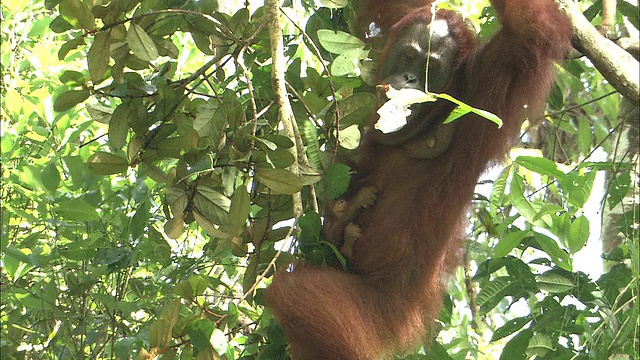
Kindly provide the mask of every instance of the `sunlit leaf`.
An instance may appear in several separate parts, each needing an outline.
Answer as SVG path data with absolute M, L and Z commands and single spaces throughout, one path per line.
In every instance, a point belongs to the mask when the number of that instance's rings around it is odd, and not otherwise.
M 353 150 L 357 148 L 360 144 L 361 135 L 360 130 L 357 125 L 353 125 L 340 131 L 338 137 L 340 145 L 341 146 L 346 149 Z
M 182 234 L 184 227 L 184 221 L 182 217 L 175 217 L 167 220 L 164 226 L 164 231 L 167 236 L 172 239 L 176 239 Z
M 93 83 L 96 84 L 101 82 L 109 64 L 110 56 L 110 48 L 111 40 L 109 32 L 99 32 L 95 35 L 94 41 L 89 50 L 87 55 L 88 67 L 91 78 Z
M 302 183 L 299 177 L 294 174 L 290 171 L 285 169 L 278 169 L 258 167 L 256 170 L 256 178 L 276 193 L 285 194 L 293 194 L 299 192 L 302 188 Z
M 74 199 L 70 200 L 66 200 L 59 202 L 54 211 L 63 218 L 67 220 L 83 222 L 84 221 L 90 221 L 97 220 L 99 217 L 95 207 L 91 205 L 85 201 L 81 199 Z
M 152 61 L 158 58 L 159 54 L 155 44 L 149 35 L 144 30 L 144 29 L 136 24 L 131 24 L 131 25 L 127 33 L 127 42 L 134 55 L 144 61 Z
M 99 175 L 109 175 L 121 173 L 124 173 L 127 169 L 129 165 L 128 161 L 124 158 L 114 154 L 103 152 L 97 152 L 89 158 L 87 162 L 90 170 Z
M 530 233 L 525 231 L 513 231 L 508 233 L 504 236 L 500 240 L 494 249 L 494 257 L 502 257 L 508 255 L 515 247 L 519 246 L 522 241 L 527 237 L 530 236 Z
M 317 34 L 321 45 L 328 51 L 333 53 L 346 55 L 361 52 L 365 45 L 364 42 L 351 34 L 341 31 L 335 31 L 327 29 L 319 29 Z
M 320 4 L 323 6 L 330 8 L 343 8 L 347 6 L 348 2 L 348 0 L 319 0 Z
M 55 99 L 53 107 L 55 111 L 60 112 L 68 110 L 72 108 L 78 104 L 84 102 L 90 95 L 89 90 L 72 90 L 62 93 Z
M 349 167 L 343 164 L 335 163 L 328 166 L 324 173 L 323 180 L 323 185 L 326 197 L 332 200 L 337 198 L 343 194 L 347 189 L 351 178 L 350 169 Z
M 55 194 L 56 190 L 57 190 L 61 180 L 59 172 L 54 162 L 50 162 L 43 168 L 41 176 L 41 180 L 43 185 L 51 194 Z
M 590 224 L 588 219 L 586 216 L 582 215 L 573 220 L 570 227 L 570 234 L 568 244 L 570 251 L 574 254 L 585 246 L 590 235 Z
M 563 179 L 565 173 L 559 169 L 557 165 L 554 161 L 541 157 L 524 156 L 520 156 L 514 161 L 518 164 L 530 170 L 542 175 L 550 176 L 557 179 Z

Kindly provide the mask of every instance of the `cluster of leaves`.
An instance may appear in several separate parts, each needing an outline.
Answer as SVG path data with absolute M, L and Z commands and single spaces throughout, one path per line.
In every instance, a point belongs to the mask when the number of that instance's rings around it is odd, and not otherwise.
M 2 187 L 2 355 L 11 358 L 69 358 L 258 359 L 287 358 L 284 334 L 264 308 L 261 292 L 275 268 L 287 266 L 296 256 L 317 264 L 339 264 L 342 259 L 332 246 L 323 241 L 321 211 L 324 201 L 339 197 L 349 183 L 349 168 L 333 160 L 350 157 L 375 106 L 371 83 L 372 68 L 367 45 L 350 35 L 344 19 L 351 20 L 347 1 L 327 0 L 319 10 L 304 0 L 285 10 L 287 14 L 309 16 L 304 28 L 290 18 L 285 27 L 286 78 L 295 117 L 296 137 L 284 136 L 271 83 L 271 49 L 264 9 L 236 6 L 230 15 L 220 11 L 218 1 L 166 0 L 136 1 L 47 0 L 36 4 L 3 1 L 2 71 L 11 79 L 3 84 Z M 503 170 L 488 196 L 476 200 L 469 264 L 477 264 L 478 297 L 466 276 L 455 282 L 442 315 L 443 333 L 453 333 L 455 342 L 441 336 L 428 353 L 421 349 L 408 358 L 462 358 L 500 353 L 503 358 L 600 358 L 615 354 L 637 355 L 637 285 L 637 205 L 619 221 L 627 240 L 606 257 L 614 265 L 597 281 L 576 270 L 571 261 L 588 240 L 590 219 L 583 212 L 598 170 L 612 175 L 609 206 L 619 204 L 632 187 L 633 168 L 606 162 L 563 166 L 537 155 L 519 158 Z M 576 163 L 609 138 L 611 125 L 601 119 L 614 120 L 618 104 L 609 97 L 583 108 L 587 116 L 549 118 L 555 129 L 578 137 L 578 148 L 566 163 Z M 596 98 L 611 90 L 583 61 L 573 61 L 566 66 L 551 102 L 561 108 L 566 102 L 560 94 L 569 95 L 572 102 Z M 300 192 L 304 215 L 295 219 L 291 194 Z M 501 313 L 522 303 L 525 299 L 526 315 L 515 317 Z M 469 304 L 474 316 L 459 316 L 453 305 Z M 490 344 L 480 338 L 483 332 L 494 333 Z M 288 168 L 299 160 L 299 175 Z

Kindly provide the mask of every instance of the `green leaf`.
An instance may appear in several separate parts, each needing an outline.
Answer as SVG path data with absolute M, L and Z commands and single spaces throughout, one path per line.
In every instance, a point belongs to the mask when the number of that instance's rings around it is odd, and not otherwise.
M 88 3 L 78 0 L 63 0 L 60 4 L 59 10 L 62 15 L 67 19 L 76 19 L 82 28 L 86 30 L 96 30 L 95 19 L 88 4 Z
M 57 190 L 61 180 L 60 175 L 54 162 L 49 162 L 42 170 L 41 176 L 41 180 L 44 187 L 50 194 L 55 194 L 56 190 Z
M 279 168 L 286 168 L 292 165 L 295 161 L 295 156 L 287 149 L 281 149 L 279 148 L 274 151 L 266 150 L 266 161 L 274 167 Z
M 431 94 L 438 98 L 445 99 L 452 102 L 458 106 L 442 124 L 446 124 L 452 122 L 460 117 L 469 113 L 473 113 L 493 122 L 500 128 L 502 127 L 503 123 L 501 119 L 496 115 L 488 111 L 480 109 L 475 108 L 447 94 L 444 93 L 440 94 Z
M 230 199 L 223 194 L 204 185 L 199 185 L 193 200 L 193 208 L 207 220 L 213 224 L 220 226 L 223 225 L 227 225 L 230 223 L 229 218 Z
M 55 33 L 63 33 L 69 30 L 73 29 L 73 25 L 72 25 L 64 19 L 64 17 L 60 15 L 55 18 L 49 25 L 50 29 Z
M 347 165 L 336 163 L 328 166 L 324 173 L 323 180 L 323 187 L 327 198 L 331 200 L 337 199 L 339 197 L 347 190 L 351 178 L 350 169 Z
M 180 299 L 173 299 L 168 302 L 163 309 L 160 315 L 160 319 L 163 319 L 167 325 L 163 334 L 158 334 L 162 336 L 162 341 L 161 343 L 165 345 L 170 343 L 172 336 L 173 329 L 179 319 L 180 312 L 182 305 Z
M 319 214 L 315 212 L 308 212 L 302 215 L 299 220 L 298 225 L 301 231 L 299 238 L 300 243 L 304 252 L 310 250 L 311 246 L 320 243 L 323 231 L 322 226 L 322 222 L 321 218 Z
M 536 356 L 536 358 L 540 357 L 540 358 L 544 357 L 548 353 L 554 351 L 554 344 L 549 336 L 543 333 L 536 333 L 530 340 L 526 352 L 526 354 L 530 357 Z
M 552 227 L 552 218 L 548 215 L 542 216 L 539 220 L 537 217 L 538 212 L 536 210 L 525 196 L 525 189 L 524 180 L 518 173 L 514 173 L 512 178 L 509 196 L 512 204 L 513 204 L 521 215 L 525 217 L 526 220 L 532 224 L 546 228 Z
M 532 329 L 524 329 L 515 335 L 512 339 L 507 342 L 502 351 L 499 360 L 524 360 L 529 358 L 525 354 L 529 341 L 533 335 Z
M 110 153 L 102 152 L 97 152 L 89 158 L 87 162 L 90 170 L 95 173 L 99 175 L 109 175 L 123 173 L 127 170 L 129 165 L 127 160 L 124 158 Z
M 193 290 L 193 296 L 201 296 L 208 287 L 209 283 L 207 279 L 200 275 L 194 275 L 189 278 L 188 281 L 190 283 Z
M 607 200 L 610 209 L 612 209 L 622 201 L 628 193 L 631 187 L 632 182 L 630 172 L 626 170 L 619 173 L 608 173 L 607 176 L 612 176 L 611 185 L 609 189 Z
M 214 326 L 213 322 L 207 319 L 201 319 L 194 322 L 188 326 L 187 331 L 190 338 L 191 343 L 197 351 L 202 351 L 209 348 L 210 340 L 214 330 Z
M 89 73 L 94 84 L 102 82 L 105 73 L 108 67 L 110 59 L 110 52 L 111 38 L 109 32 L 100 32 L 96 34 L 93 43 L 88 51 L 87 58 Z
M 242 280 L 242 289 L 245 294 L 249 293 L 253 288 L 253 290 L 249 295 L 250 298 L 253 298 L 254 293 L 255 289 L 253 286 L 257 278 L 258 266 L 261 266 L 259 256 L 252 255 L 250 256 L 244 276 Z
M 114 150 L 120 150 L 127 142 L 127 138 L 129 127 L 128 116 L 130 112 L 129 106 L 125 104 L 120 104 L 113 113 L 109 122 L 109 127 L 108 131 L 109 143 L 110 148 Z
M 70 200 L 61 201 L 54 209 L 54 213 L 55 212 L 63 218 L 67 220 L 81 222 L 98 220 L 99 216 L 94 206 L 81 199 L 74 199 Z
M 78 71 L 70 70 L 66 70 L 59 76 L 59 80 L 63 83 L 69 85 L 76 86 L 80 86 L 84 84 L 85 84 L 86 80 L 84 74 Z
M 349 55 L 360 54 L 363 50 L 365 46 L 364 42 L 358 38 L 348 33 L 341 31 L 335 31 L 327 29 L 319 29 L 317 33 L 321 45 L 328 51 L 335 54 Z
M 535 237 L 536 241 L 542 250 L 548 255 L 549 255 L 554 262 L 556 264 L 563 269 L 569 271 L 573 270 L 572 269 L 571 259 L 568 253 L 559 247 L 558 243 L 553 239 L 545 235 L 539 233 L 535 233 Z
M 186 300 L 191 300 L 194 296 L 194 292 L 193 287 L 189 281 L 184 280 L 182 281 L 181 281 L 175 286 L 174 291 L 177 295 Z
M 60 60 L 64 60 L 69 52 L 77 48 L 81 45 L 84 44 L 85 38 L 86 37 L 81 36 L 80 37 L 72 39 L 64 43 L 60 48 L 58 52 L 58 59 Z
M 477 297 L 477 301 L 482 314 L 486 314 L 503 300 L 505 296 L 509 295 L 511 291 L 518 283 L 509 277 L 504 276 L 502 277 L 498 277 L 494 279 L 480 290 Z
M 320 145 L 318 141 L 318 132 L 316 127 L 313 122 L 307 119 L 302 123 L 303 130 L 302 134 L 306 145 L 306 150 L 307 156 L 309 160 L 310 165 L 318 169 L 322 167 L 321 154 Z
M 536 281 L 540 290 L 546 291 L 550 293 L 563 293 L 569 291 L 575 287 L 575 286 L 571 280 L 557 273 L 549 271 L 537 277 Z
M 492 214 L 497 214 L 498 210 L 502 205 L 508 179 L 512 169 L 512 165 L 507 165 L 501 172 L 497 179 L 494 181 L 492 190 L 490 196 L 490 207 Z
M 167 236 L 172 239 L 176 239 L 183 233 L 184 229 L 184 221 L 182 217 L 177 216 L 167 220 L 164 226 L 164 231 Z
M 338 55 L 331 64 L 330 68 L 332 76 L 343 76 L 351 74 L 358 68 L 358 64 L 357 59 L 351 58 L 344 55 Z
M 340 121 L 340 130 L 344 129 L 354 124 L 364 126 L 366 125 L 368 120 L 375 109 L 377 100 L 373 94 L 362 92 L 354 94 L 339 102 L 338 106 L 339 106 L 341 116 Z M 331 112 L 331 116 L 330 120 L 333 124 L 335 121 L 335 112 Z
M 234 192 L 232 196 L 230 205 L 229 212 L 230 219 L 233 225 L 238 229 L 242 229 L 245 225 L 247 220 L 250 213 L 250 209 L 251 203 L 250 197 L 245 186 L 239 186 Z
M 320 4 L 325 7 L 338 9 L 339 8 L 343 8 L 347 6 L 349 1 L 347 0 L 319 0 Z
M 526 168 L 539 174 L 549 176 L 560 180 L 564 178 L 565 173 L 559 169 L 557 165 L 554 161 L 544 158 L 540 157 L 524 156 L 520 156 L 514 161 L 518 164 Z
M 274 192 L 281 194 L 294 194 L 298 192 L 302 189 L 302 183 L 300 178 L 288 170 L 282 169 L 277 169 L 262 167 L 258 167 L 256 170 L 256 178 Z
M 84 102 L 90 95 L 89 90 L 84 89 L 82 90 L 72 90 L 62 93 L 56 97 L 53 107 L 56 112 L 62 112 L 68 110 L 72 108 L 78 104 Z
M 344 148 L 349 150 L 353 150 L 357 148 L 360 144 L 361 136 L 360 130 L 357 125 L 353 125 L 339 132 L 339 144 Z
M 219 229 L 219 225 L 213 223 L 201 214 L 196 210 L 192 213 L 197 223 L 207 234 L 213 238 L 221 239 L 225 239 L 229 237 L 226 233 Z
M 509 254 L 511 250 L 520 245 L 521 242 L 527 237 L 532 234 L 528 231 L 513 231 L 506 234 L 498 243 L 494 249 L 494 257 L 503 257 Z
M 591 150 L 592 146 L 593 139 L 592 134 L 591 124 L 585 117 L 578 120 L 578 133 L 576 138 L 578 147 L 580 154 L 588 155 Z
M 566 175 L 564 179 L 559 182 L 563 190 L 567 191 L 566 197 L 570 203 L 577 207 L 582 207 L 588 199 L 591 193 L 597 172 L 589 169 L 582 169 L 585 171 L 577 170 L 579 171 L 574 171 Z
M 92 120 L 96 121 L 103 124 L 107 124 L 110 122 L 112 115 L 114 111 L 112 108 L 99 104 L 86 104 L 86 108 Z
M 519 330 L 524 326 L 529 323 L 530 323 L 533 317 L 529 315 L 530 316 L 521 317 L 513 319 L 506 321 L 504 325 L 494 331 L 492 336 L 491 341 L 492 342 L 496 341 L 510 335 Z
M 590 235 L 590 224 L 588 219 L 584 216 L 580 216 L 572 221 L 570 229 L 570 234 L 568 240 L 568 247 L 573 255 L 585 246 Z
M 152 61 L 158 58 L 159 54 L 155 44 L 149 35 L 144 30 L 144 29 L 136 24 L 131 24 L 131 25 L 127 33 L 127 42 L 134 55 L 144 61 Z

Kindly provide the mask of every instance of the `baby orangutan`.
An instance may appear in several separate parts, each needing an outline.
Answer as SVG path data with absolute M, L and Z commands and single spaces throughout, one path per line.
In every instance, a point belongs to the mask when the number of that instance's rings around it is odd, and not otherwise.
M 377 197 L 377 189 L 372 186 L 365 186 L 357 192 L 350 202 L 344 199 L 338 199 L 330 202 L 325 221 L 325 237 L 327 241 L 339 247 L 341 253 L 345 258 L 349 259 L 353 256 L 352 249 L 353 245 L 358 238 L 362 235 L 362 230 L 354 221 L 362 209 L 366 209 L 373 205 Z

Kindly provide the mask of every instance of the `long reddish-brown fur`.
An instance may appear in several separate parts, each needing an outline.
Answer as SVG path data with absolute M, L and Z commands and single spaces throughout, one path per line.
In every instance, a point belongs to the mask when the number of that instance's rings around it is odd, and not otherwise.
M 448 17 L 451 32 L 463 46 L 458 67 L 451 76 L 446 92 L 475 107 L 491 111 L 502 118 L 505 125 L 500 129 L 488 120 L 469 115 L 459 120 L 452 143 L 444 154 L 433 159 L 422 160 L 410 157 L 400 147 L 378 144 L 368 134 L 362 146 L 355 187 L 370 185 L 378 189 L 378 198 L 373 207 L 362 211 L 357 221 L 364 233 L 353 246 L 353 256 L 349 262 L 350 272 L 311 266 L 300 266 L 291 272 L 278 272 L 267 290 L 267 300 L 270 308 L 283 325 L 295 360 L 320 359 L 355 360 L 378 359 L 411 346 L 423 336 L 437 314 L 442 294 L 441 280 L 456 256 L 465 223 L 466 212 L 478 179 L 488 165 L 502 159 L 517 137 L 523 118 L 543 104 L 551 81 L 552 63 L 561 59 L 570 42 L 571 30 L 552 0 L 493 0 L 504 27 L 483 47 L 466 38 L 462 22 L 456 22 L 450 12 L 439 13 L 438 17 Z M 428 6 L 409 14 L 394 27 L 388 42 L 393 42 L 394 34 L 417 21 L 430 21 Z M 445 111 L 434 105 L 435 113 L 426 114 L 426 118 L 444 120 L 451 108 Z M 385 0 L 371 1 L 373 7 L 392 2 Z
M 366 30 L 369 24 L 373 22 L 377 27 L 381 29 L 383 33 L 387 31 L 400 20 L 416 9 L 430 4 L 433 0 L 415 0 L 393 1 L 387 1 L 355 0 L 356 22 L 356 28 Z

